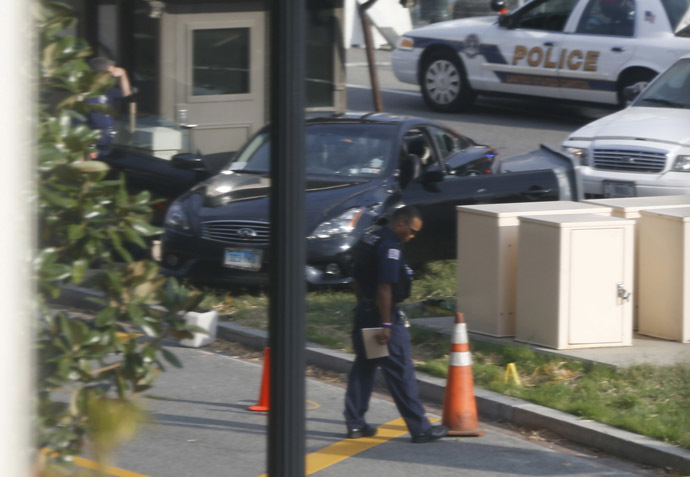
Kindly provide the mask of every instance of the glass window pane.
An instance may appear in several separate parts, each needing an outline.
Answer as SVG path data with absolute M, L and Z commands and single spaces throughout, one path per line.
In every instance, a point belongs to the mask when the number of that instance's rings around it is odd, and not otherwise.
M 315 1 L 308 1 L 307 30 L 306 46 L 307 52 L 305 65 L 307 78 L 306 89 L 306 107 L 328 107 L 334 105 L 334 48 L 337 20 L 334 16 L 333 8 L 331 2 Z
M 193 30 L 193 65 L 192 94 L 195 96 L 237 94 L 245 94 L 250 92 L 249 56 L 249 28 L 227 28 L 223 29 L 213 29 Z
M 591 0 L 584 12 L 580 20 L 577 31 L 579 33 L 620 36 L 633 36 L 634 31 L 635 9 L 635 3 L 631 0 Z

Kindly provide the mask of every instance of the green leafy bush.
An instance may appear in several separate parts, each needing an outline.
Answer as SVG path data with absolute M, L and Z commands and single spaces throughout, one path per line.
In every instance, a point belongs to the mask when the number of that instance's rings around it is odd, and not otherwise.
M 185 337 L 193 330 L 185 325 L 182 313 L 197 306 L 202 297 L 199 292 L 183 288 L 173 279 L 161 278 L 157 264 L 147 260 L 135 261 L 130 251 L 134 247 L 146 248 L 146 239 L 161 232 L 149 224 L 152 213 L 150 193 L 127 194 L 124 178 L 107 179 L 107 164 L 89 158 L 89 153 L 100 134 L 84 124 L 89 108 L 84 99 L 101 94 L 113 85 L 108 73 L 93 74 L 84 59 L 92 55 L 86 42 L 64 33 L 76 23 L 68 5 L 43 1 L 37 18 L 40 54 L 40 97 L 38 133 L 37 197 L 38 249 L 34 265 L 39 295 L 37 334 L 38 373 L 37 380 L 37 442 L 43 459 L 69 463 L 73 455 L 79 454 L 88 436 L 97 453 L 98 442 L 114 441 L 103 437 L 103 433 L 119 435 L 116 430 L 103 428 L 104 419 L 95 418 L 108 414 L 97 410 L 127 409 L 131 396 L 149 388 L 158 372 L 165 369 L 164 360 L 175 366 L 181 365 L 172 353 L 162 348 L 162 341 L 166 336 Z M 51 307 L 51 300 L 59 297 L 64 284 L 80 284 L 102 292 L 100 311 L 94 316 L 77 316 Z M 122 425 L 132 427 L 123 414 Z M 99 274 L 87 273 L 96 267 Z M 142 336 L 132 339 L 135 332 Z

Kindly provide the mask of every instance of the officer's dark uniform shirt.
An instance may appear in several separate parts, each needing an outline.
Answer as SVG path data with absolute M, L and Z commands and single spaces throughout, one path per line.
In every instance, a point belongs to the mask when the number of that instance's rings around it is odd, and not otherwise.
M 91 128 L 101 130 L 101 136 L 97 143 L 98 147 L 107 147 L 112 143 L 114 132 L 114 120 L 111 114 L 99 111 L 92 111 L 89 115 L 88 123 Z M 117 87 L 111 87 L 105 94 L 92 98 L 88 98 L 84 101 L 88 104 L 107 106 L 114 107 L 115 101 L 124 97 L 121 89 Z
M 391 283 L 394 303 L 400 302 L 409 296 L 411 285 L 411 270 L 406 265 L 402 254 L 400 241 L 394 231 L 386 225 L 374 231 L 367 233 L 354 248 L 354 265 L 353 278 L 358 282 L 361 298 L 370 301 L 375 301 L 379 283 Z

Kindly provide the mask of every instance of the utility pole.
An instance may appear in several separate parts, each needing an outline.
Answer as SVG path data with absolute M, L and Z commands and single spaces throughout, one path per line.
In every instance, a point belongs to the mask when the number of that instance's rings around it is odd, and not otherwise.
M 374 106 L 375 111 L 380 112 L 384 111 L 378 78 L 374 53 L 373 42 L 371 31 L 371 21 L 367 11 L 372 6 L 376 3 L 377 0 L 368 0 L 364 3 L 360 5 L 357 1 L 358 11 L 360 16 L 369 70 Z
M 306 19 L 305 0 L 271 0 L 271 79 L 270 83 L 271 167 L 270 221 L 271 226 L 269 295 L 270 400 L 267 464 L 269 477 L 303 477 L 305 473 L 305 258 L 305 182 L 304 178 L 305 30 Z

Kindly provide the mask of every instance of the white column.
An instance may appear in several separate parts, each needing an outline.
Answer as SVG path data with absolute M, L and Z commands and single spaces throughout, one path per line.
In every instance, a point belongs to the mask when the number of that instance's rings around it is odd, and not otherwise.
M 34 215 L 32 174 L 35 148 L 33 135 L 36 113 L 34 96 L 35 64 L 37 56 L 34 47 L 33 25 L 29 14 L 34 0 L 4 1 L 0 10 L 0 63 L 2 67 L 0 87 L 0 143 L 1 147 L 0 172 L 0 222 L 2 229 L 0 252 L 0 327 L 4 338 L 0 350 L 0 380 L 3 384 L 3 391 L 0 395 L 0 425 L 2 429 L 0 445 L 0 459 L 3 475 L 22 477 L 30 475 L 31 440 L 30 421 L 32 384 L 34 375 L 32 344 L 32 285 L 30 268 L 34 239 Z

